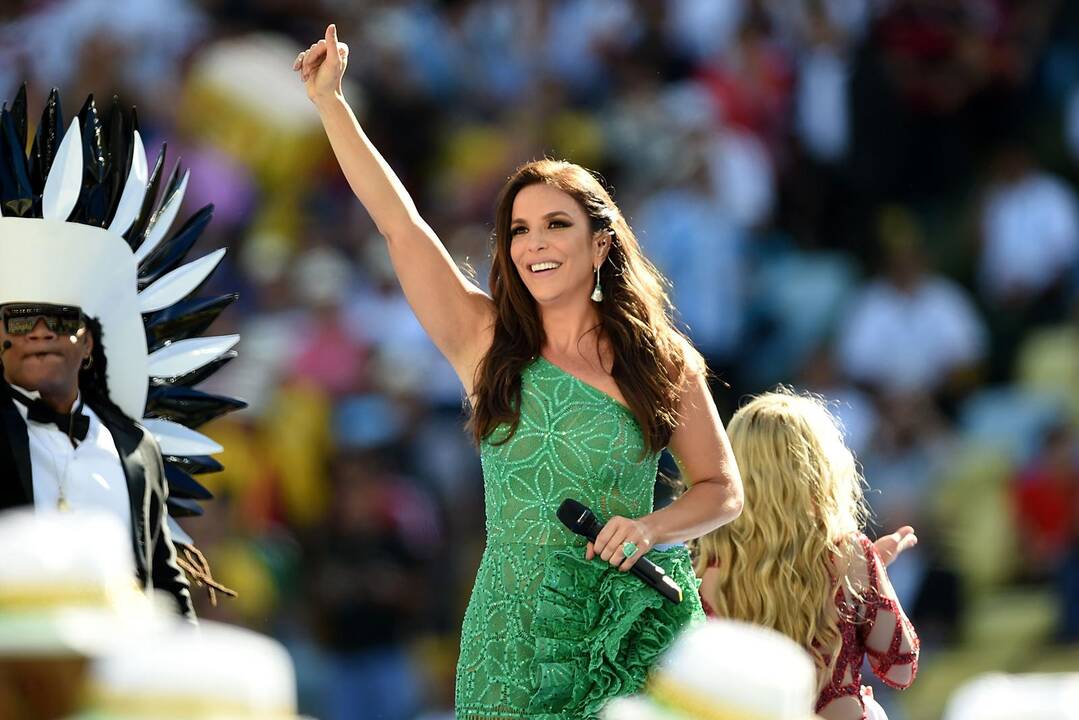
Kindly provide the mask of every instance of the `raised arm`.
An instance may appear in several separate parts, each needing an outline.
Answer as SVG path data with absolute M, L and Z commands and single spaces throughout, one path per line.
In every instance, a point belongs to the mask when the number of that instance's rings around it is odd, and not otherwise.
M 309 97 L 318 110 L 333 151 L 352 190 L 368 212 L 387 241 L 392 262 L 408 302 L 431 339 L 452 364 L 471 394 L 473 369 L 489 343 L 494 313 L 490 298 L 464 277 L 436 235 L 419 214 L 412 199 L 392 169 L 366 136 L 343 95 L 341 81 L 347 64 L 348 46 L 337 41 L 336 26 L 331 24 L 327 28 L 325 37 L 298 57 L 293 69 L 300 71 Z

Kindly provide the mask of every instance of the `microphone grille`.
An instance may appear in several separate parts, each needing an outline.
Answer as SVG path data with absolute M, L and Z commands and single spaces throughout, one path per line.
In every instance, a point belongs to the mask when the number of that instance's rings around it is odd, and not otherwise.
M 567 528 L 576 533 L 581 533 L 588 523 L 588 519 L 593 516 L 591 510 L 578 501 L 568 498 L 562 502 L 557 511 L 557 517 Z

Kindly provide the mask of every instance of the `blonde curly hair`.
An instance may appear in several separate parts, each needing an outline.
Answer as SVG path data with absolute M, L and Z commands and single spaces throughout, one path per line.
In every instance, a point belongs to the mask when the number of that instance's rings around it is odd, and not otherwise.
M 856 545 L 849 540 L 864 527 L 868 514 L 863 495 L 863 481 L 851 452 L 846 446 L 838 423 L 821 399 L 782 388 L 757 397 L 740 409 L 730 421 L 728 432 L 746 492 L 742 516 L 696 541 L 698 576 L 711 566 L 718 570 L 718 582 L 710 597 L 706 597 L 719 616 L 744 620 L 775 629 L 801 644 L 812 656 L 818 668 L 821 688 L 830 677 L 841 641 L 834 598 L 841 581 L 854 598 L 861 598 L 852 582 L 835 568 L 847 568 Z

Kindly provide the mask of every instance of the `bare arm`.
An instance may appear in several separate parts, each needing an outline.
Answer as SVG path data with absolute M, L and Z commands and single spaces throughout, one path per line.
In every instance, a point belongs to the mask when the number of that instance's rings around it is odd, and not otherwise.
M 868 600 L 878 606 L 865 642 L 869 663 L 875 674 L 892 687 L 906 688 L 913 682 L 917 669 L 919 642 L 912 624 L 906 616 L 888 576 L 885 566 L 901 552 L 912 546 L 913 529 L 906 526 L 892 535 L 877 541 L 875 552 L 869 552 L 865 562 L 874 564 L 872 570 L 867 566 L 867 574 L 876 577 L 876 598 L 872 597 L 872 589 Z M 879 551 L 882 540 L 886 545 L 894 535 L 900 538 L 897 552 L 886 559 Z
M 743 506 L 743 490 L 740 476 L 725 432 L 702 371 L 691 371 L 687 377 L 680 404 L 680 422 L 672 437 L 670 449 L 678 462 L 690 488 L 669 506 L 639 519 L 613 518 L 606 524 L 587 556 L 591 558 L 593 552 L 625 571 L 654 545 L 678 542 L 701 536 L 737 518 Z M 638 545 L 638 552 L 625 559 L 620 548 L 627 539 Z
M 336 27 L 330 24 L 325 37 L 298 58 L 293 68 L 300 71 L 309 97 L 317 108 L 332 148 L 350 187 L 368 212 L 387 241 L 392 262 L 408 302 L 431 339 L 453 365 L 470 393 L 474 366 L 486 348 L 494 313 L 490 299 L 461 273 L 436 235 L 420 215 L 412 199 L 388 164 L 364 133 L 342 93 L 341 82 L 347 63 L 348 51 L 346 44 L 337 42 Z

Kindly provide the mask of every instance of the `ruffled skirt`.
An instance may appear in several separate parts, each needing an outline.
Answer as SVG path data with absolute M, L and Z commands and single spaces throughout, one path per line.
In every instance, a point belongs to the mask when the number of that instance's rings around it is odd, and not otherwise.
M 457 718 L 533 718 L 541 720 L 595 718 L 609 698 L 639 692 L 656 660 L 685 626 L 704 617 L 688 552 L 684 547 L 648 553 L 648 559 L 662 567 L 683 589 L 683 601 L 676 606 L 630 573 L 622 573 L 600 560 L 585 561 L 583 547 L 544 549 L 526 571 L 517 563 L 485 553 L 463 628 L 461 655 L 458 667 Z

